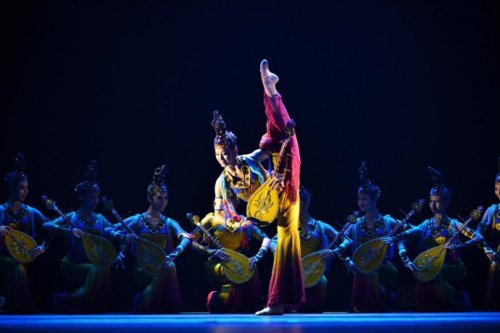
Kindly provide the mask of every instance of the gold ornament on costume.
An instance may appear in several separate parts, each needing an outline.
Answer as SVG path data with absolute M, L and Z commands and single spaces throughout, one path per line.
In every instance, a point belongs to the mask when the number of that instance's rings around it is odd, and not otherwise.
M 326 261 L 321 256 L 321 254 L 325 249 L 321 249 L 323 250 L 316 251 L 302 257 L 302 266 L 304 282 L 304 286 L 308 288 L 312 287 L 318 284 L 324 274 L 326 267 Z M 349 215 L 345 224 L 341 230 L 336 236 L 330 243 L 326 249 L 332 249 L 332 247 L 337 246 L 339 242 L 346 238 L 345 233 L 351 225 L 356 223 L 357 214 Z
M 129 233 L 137 236 L 137 240 L 135 249 L 138 262 L 140 267 L 148 274 L 153 276 L 160 275 L 163 271 L 163 266 L 166 256 L 166 252 L 162 249 L 166 247 L 166 239 L 165 235 L 145 235 L 140 237 L 125 223 L 123 219 L 118 213 L 114 207 L 114 203 L 104 196 L 101 200 L 108 211 L 110 211 L 125 229 Z
M 216 136 L 214 140 L 214 143 L 218 145 L 224 146 L 227 142 L 227 127 L 225 122 L 222 117 L 218 111 L 214 111 L 213 114 L 213 119 L 211 124 L 214 129 L 216 133 Z
M 446 237 L 440 236 L 436 238 L 435 239 L 435 243 L 440 245 L 445 243 L 447 239 Z
M 161 167 L 156 168 L 154 173 L 153 180 L 151 185 L 153 191 L 160 193 L 164 192 L 166 187 L 166 183 L 165 178 L 166 180 L 167 169 L 166 165 L 162 165 Z
M 28 234 L 19 230 L 18 230 L 26 217 L 28 216 L 28 212 L 26 206 L 23 204 L 18 214 L 14 214 L 11 207 L 7 205 L 5 212 L 6 216 L 12 221 L 8 225 L 12 228 L 4 237 L 6 247 L 11 256 L 17 261 L 22 264 L 30 264 L 35 259 L 30 255 L 30 251 L 37 247 L 36 241 Z M 14 161 L 13 171 L 6 176 L 5 181 L 10 185 L 27 179 L 24 173 L 24 169 L 26 168 L 26 163 L 23 154 L 18 153 Z
M 369 274 L 377 270 L 383 262 L 384 262 L 389 244 L 384 243 L 380 238 L 376 238 L 360 245 L 354 252 L 352 258 L 354 264 L 361 273 Z M 412 210 L 405 216 L 401 222 L 398 221 L 398 225 L 387 235 L 392 236 L 399 232 L 413 216 L 421 211 L 424 204 L 425 204 L 425 200 L 421 199 L 417 202 L 412 204 Z
M 103 270 L 107 269 L 115 262 L 117 254 L 113 245 L 106 239 L 90 233 L 81 231 L 83 232 L 81 238 L 86 255 L 90 262 L 98 268 Z M 42 199 L 48 209 L 56 211 L 64 220 L 74 227 L 75 227 L 73 223 L 56 205 L 54 201 L 46 196 L 42 196 Z
M 30 255 L 30 251 L 37 247 L 37 243 L 32 237 L 25 233 L 15 229 L 11 229 L 4 237 L 5 243 L 8 251 L 15 260 L 22 264 L 27 264 L 31 263 L 35 259 Z
M 458 236 L 472 221 L 480 219 L 484 211 L 484 207 L 480 206 L 471 212 L 470 217 L 467 221 L 465 221 L 457 233 L 456 233 L 444 243 L 429 249 L 418 255 L 414 261 L 415 266 L 417 267 L 417 271 L 413 272 L 415 278 L 423 282 L 426 282 L 434 279 L 440 272 L 443 266 L 446 257 L 447 249 L 447 245 L 455 241 Z
M 254 271 L 249 269 L 249 258 L 239 252 L 222 247 L 220 243 L 203 225 L 213 218 L 213 214 L 208 214 L 201 222 L 199 217 L 188 212 L 187 217 L 189 221 L 197 226 L 216 248 L 224 252 L 229 258 L 228 260 L 220 262 L 220 267 L 228 279 L 235 284 L 242 284 L 249 281 L 253 277 Z
M 270 176 L 252 195 L 248 201 L 246 214 L 247 216 L 257 220 L 264 225 L 268 225 L 274 221 L 277 217 L 279 212 L 280 204 L 279 202 L 280 194 L 277 189 L 273 189 L 271 188 L 274 178 Z M 284 167 L 283 163 L 286 149 L 290 140 L 295 134 L 296 123 L 291 119 L 288 123 L 284 133 L 285 137 L 279 153 L 277 162 L 274 169 L 274 174 L 280 173 Z

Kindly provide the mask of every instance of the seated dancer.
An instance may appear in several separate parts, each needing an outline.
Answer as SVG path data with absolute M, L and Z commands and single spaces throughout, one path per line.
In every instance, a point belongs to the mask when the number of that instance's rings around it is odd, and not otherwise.
M 18 152 L 14 164 L 14 170 L 5 176 L 5 181 L 9 192 L 8 201 L 4 204 L 0 206 L 0 282 L 1 290 L 5 291 L 5 311 L 8 313 L 35 313 L 37 310 L 33 301 L 29 286 L 27 274 L 27 266 L 14 259 L 7 250 L 4 237 L 13 229 L 18 230 L 27 234 L 36 240 L 37 239 L 36 226 L 41 224 L 47 220 L 40 211 L 24 203 L 29 191 L 28 184 L 28 178 L 24 173 L 25 163 L 23 155 Z M 31 257 L 35 258 L 44 253 L 48 245 L 49 240 L 48 236 L 41 244 L 30 251 Z
M 155 170 L 153 181 L 147 188 L 147 198 L 150 204 L 146 212 L 129 217 L 125 221 L 134 233 L 128 238 L 133 240 L 135 235 L 157 244 L 168 253 L 163 264 L 161 273 L 154 276 L 147 274 L 136 262 L 134 268 L 134 279 L 145 289 L 135 297 L 133 311 L 137 313 L 178 313 L 181 308 L 181 297 L 174 260 L 190 245 L 190 235 L 184 231 L 176 221 L 162 214 L 168 203 L 168 193 L 165 179 L 167 170 L 165 164 Z M 179 244 L 175 248 L 175 239 L 179 240 Z
M 394 291 L 396 287 L 397 271 L 392 262 L 394 249 L 391 246 L 388 250 L 383 264 L 375 271 L 369 274 L 363 274 L 357 270 L 352 260 L 346 255 L 344 259 L 348 266 L 349 270 L 353 275 L 350 310 L 352 312 L 381 312 L 390 310 L 394 305 L 396 297 Z M 360 210 L 364 215 L 356 220 L 356 223 L 350 226 L 345 233 L 347 237 L 342 244 L 341 247 L 351 246 L 353 252 L 361 245 L 370 240 L 382 237 L 389 234 L 398 224 L 390 215 L 381 215 L 377 207 L 377 203 L 381 194 L 381 190 L 377 185 L 373 184 L 366 174 L 367 169 L 364 161 L 359 169 L 360 183 L 358 190 L 358 206 Z
M 486 211 L 480 223 L 474 236 L 474 240 L 479 239 L 479 240 L 483 239 L 485 253 L 490 261 L 490 269 L 487 282 L 484 300 L 484 306 L 493 310 L 500 310 L 500 276 L 499 272 L 500 262 L 500 203 L 491 205 Z M 497 165 L 498 169 L 498 173 L 495 178 L 494 193 L 500 201 L 500 158 L 499 156 Z
M 322 251 L 321 256 L 326 262 L 326 267 L 325 272 L 329 270 L 331 259 L 340 253 L 342 249 L 338 247 L 334 249 L 328 249 L 328 247 L 335 238 L 338 233 L 332 226 L 322 221 L 315 219 L 310 215 L 309 210 L 311 199 L 311 194 L 306 188 L 301 187 L 299 192 L 300 196 L 300 237 L 301 253 L 303 257 L 314 252 Z M 306 297 L 306 303 L 296 310 L 300 312 L 314 313 L 323 312 L 327 294 L 327 280 L 324 274 L 317 285 L 305 289 Z M 274 252 L 277 240 L 276 235 L 271 242 L 271 248 Z
M 193 232 L 193 248 L 198 252 L 209 255 L 209 258 L 205 266 L 209 281 L 221 291 L 211 291 L 207 298 L 207 308 L 210 313 L 253 313 L 263 306 L 264 300 L 260 285 L 259 274 L 257 270 L 257 263 L 265 256 L 270 240 L 266 234 L 255 225 L 247 223 L 242 224 L 232 218 L 225 220 L 217 215 L 221 208 L 216 206 L 216 213 L 207 215 L 201 222 L 202 226 L 212 235 L 223 248 L 246 254 L 249 250 L 251 239 L 261 242 L 261 246 L 256 255 L 250 258 L 248 269 L 254 273 L 248 282 L 240 283 L 233 283 L 227 277 L 220 262 L 229 259 L 227 254 L 220 249 L 214 248 L 214 244 L 204 237 L 203 233 L 198 227 Z M 199 242 L 202 237 L 209 242 L 209 246 L 204 246 Z M 228 135 L 235 137 L 231 132 L 227 132 Z
M 287 124 L 290 119 L 282 100 L 276 89 L 278 77 L 269 71 L 268 62 L 264 59 L 259 67 L 265 92 L 264 97 L 265 112 L 267 120 L 267 132 L 262 138 L 259 149 L 248 155 L 239 155 L 234 134 L 226 135 L 225 127 L 217 124 L 218 120 L 214 119 L 214 126 L 219 131 L 214 143 L 216 159 L 224 169 L 215 186 L 215 215 L 227 219 L 226 215 L 238 221 L 239 217 L 235 212 L 235 208 L 240 200 L 247 201 L 251 196 L 265 181 L 268 176 L 260 162 L 278 154 Z M 297 306 L 305 301 L 300 251 L 300 243 L 298 231 L 299 219 L 299 202 L 298 192 L 300 173 L 300 157 L 297 139 L 294 135 L 287 146 L 285 161 L 288 166 L 284 176 L 273 174 L 273 187 L 282 191 L 280 197 L 280 209 L 277 222 L 278 226 L 278 238 L 277 247 L 269 289 L 267 307 L 255 314 L 261 315 L 279 315 L 284 313 L 284 305 Z
M 460 256 L 460 249 L 477 243 L 481 240 L 468 240 L 465 244 L 459 243 L 451 244 L 448 248 L 444 264 L 441 271 L 437 277 L 430 281 L 426 282 L 417 281 L 416 287 L 417 305 L 417 310 L 426 312 L 443 311 L 465 311 L 471 309 L 471 301 L 466 291 L 461 291 L 465 278 L 466 271 Z M 463 224 L 449 217 L 446 212 L 451 199 L 451 192 L 444 184 L 440 173 L 435 169 L 428 167 L 433 183 L 430 193 L 429 205 L 434 217 L 424 220 L 421 224 L 392 237 L 393 240 L 399 241 L 398 246 L 400 257 L 405 266 L 414 272 L 418 269 L 408 256 L 405 241 L 400 241 L 413 238 L 417 240 L 420 253 L 441 244 L 445 244 L 449 238 L 458 233 Z M 462 232 L 465 236 L 471 238 L 474 232 L 466 227 Z
M 83 233 L 93 234 L 99 236 L 112 236 L 108 232 L 113 230 L 112 226 L 105 217 L 94 212 L 99 202 L 99 195 L 100 189 L 96 179 L 96 164 L 94 160 L 86 169 L 84 181 L 74 188 L 80 203 L 80 209 L 67 214 L 66 218 L 60 217 L 44 224 L 44 228 L 56 234 L 65 236 L 67 252 L 61 263 L 61 272 L 68 280 L 80 286 L 79 288 L 71 292 L 56 293 L 53 297 L 53 304 L 55 312 L 66 313 L 97 313 L 107 311 L 110 299 L 111 283 L 110 269 L 101 269 L 90 262 L 85 251 L 82 239 Z M 120 261 L 124 254 L 119 254 Z

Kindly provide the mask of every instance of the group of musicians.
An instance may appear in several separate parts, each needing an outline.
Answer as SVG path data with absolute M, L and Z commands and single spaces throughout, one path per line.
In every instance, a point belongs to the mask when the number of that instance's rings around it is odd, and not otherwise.
M 29 191 L 24 158 L 20 153 L 15 157 L 14 170 L 5 177 L 9 198 L 0 208 L 0 288 L 4 311 L 8 313 L 37 313 L 29 286 L 27 268 L 32 261 L 49 250 L 51 241 L 58 236 L 66 241 L 66 252 L 60 265 L 62 275 L 80 288 L 52 295 L 53 310 L 62 313 L 96 313 L 109 311 L 111 285 L 111 268 L 124 266 L 125 261 L 133 263 L 132 277 L 142 287 L 133 300 L 133 313 L 178 313 L 181 308 L 181 295 L 174 260 L 189 248 L 205 256 L 207 279 L 215 288 L 207 296 L 207 310 L 212 313 L 254 313 L 258 315 L 280 315 L 286 312 L 322 312 L 326 301 L 327 281 L 325 274 L 333 264 L 343 263 L 353 278 L 349 312 L 375 312 L 392 311 L 395 307 L 398 272 L 394 263 L 396 252 L 405 266 L 413 273 L 416 283 L 417 311 L 466 311 L 471 309 L 470 297 L 462 288 L 466 272 L 459 253 L 473 246 L 481 247 L 491 263 L 486 284 L 490 309 L 500 309 L 500 281 L 495 274 L 500 244 L 500 204 L 493 204 L 485 212 L 481 206 L 474 210 L 467 221 L 459 222 L 446 214 L 452 193 L 445 185 L 439 171 L 429 167 L 432 184 L 428 204 L 434 216 L 419 224 L 412 217 L 420 212 L 426 201 L 418 200 L 404 219 L 400 220 L 380 213 L 377 206 L 382 190 L 368 178 L 365 162 L 359 169 L 360 185 L 358 191 L 359 213 L 348 218 L 344 226 L 337 230 L 329 224 L 313 218 L 309 213 L 311 193 L 300 185 L 300 154 L 293 123 L 276 88 L 278 77 L 269 70 L 268 61 L 262 60 L 260 70 L 264 91 L 266 130 L 257 149 L 249 154 L 239 155 L 236 135 L 229 131 L 220 113 L 215 110 L 212 125 L 215 131 L 214 152 L 222 171 L 215 183 L 214 210 L 202 218 L 190 214 L 189 219 L 197 226 L 187 232 L 174 220 L 163 215 L 168 202 L 165 165 L 155 169 L 151 184 L 147 188 L 148 207 L 144 212 L 122 219 L 114 209 L 111 201 L 101 197 L 94 160 L 86 169 L 84 180 L 74 188 L 81 205 L 77 211 L 63 213 L 50 198 L 43 198 L 47 207 L 60 216 L 51 221 L 38 210 L 24 203 Z M 267 255 L 274 256 L 268 296 L 265 303 L 257 269 L 259 262 Z M 95 211 L 100 200 L 114 216 L 113 223 Z M 276 222 L 277 234 L 271 239 L 260 227 Z M 495 193 L 500 200 L 500 166 L 495 181 Z M 240 200 L 248 202 L 245 216 L 237 212 Z M 261 164 L 269 158 L 275 167 L 269 172 Z M 252 256 L 249 249 L 252 241 L 261 246 Z M 37 226 L 43 226 L 44 235 L 36 235 Z M 479 220 L 478 226 L 474 231 L 469 223 Z M 411 242 L 417 251 L 411 251 Z

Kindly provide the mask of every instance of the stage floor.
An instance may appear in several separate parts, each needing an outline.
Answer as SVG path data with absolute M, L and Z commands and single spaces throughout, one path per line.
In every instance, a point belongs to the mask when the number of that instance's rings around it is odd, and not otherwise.
M 469 313 L 411 313 L 365 314 L 329 313 L 321 314 L 287 314 L 283 316 L 269 317 L 258 317 L 251 315 L 214 315 L 203 313 L 186 313 L 178 315 L 128 315 L 120 314 L 86 315 L 0 315 L 0 332 L 69 332 L 73 333 L 86 332 L 139 332 L 143 333 L 154 332 L 180 332 L 184 330 L 189 333 L 208 332 L 226 333 L 243 332 L 291 332 L 296 333 L 347 332 L 351 333 L 381 331 L 385 333 L 394 332 L 417 333 L 476 332 L 500 332 L 500 313 L 473 312 Z

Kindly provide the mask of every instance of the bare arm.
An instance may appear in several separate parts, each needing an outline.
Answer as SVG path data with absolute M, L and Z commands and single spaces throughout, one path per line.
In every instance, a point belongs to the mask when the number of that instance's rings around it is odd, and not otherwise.
M 256 161 L 261 162 L 270 158 L 271 156 L 268 152 L 260 148 L 247 155 L 250 158 Z
M 222 175 L 217 179 L 214 190 L 215 194 L 214 205 L 214 212 L 215 218 L 221 218 L 224 222 L 227 216 L 233 216 L 236 212 L 236 207 L 238 204 L 238 199 L 231 196 L 226 196 L 225 199 L 223 194 L 222 179 Z
M 223 218 L 224 218 L 223 200 L 222 193 L 222 187 L 221 185 L 222 179 L 221 177 L 217 178 L 214 190 L 215 196 L 213 206 L 214 204 L 214 214 Z

